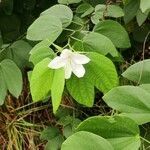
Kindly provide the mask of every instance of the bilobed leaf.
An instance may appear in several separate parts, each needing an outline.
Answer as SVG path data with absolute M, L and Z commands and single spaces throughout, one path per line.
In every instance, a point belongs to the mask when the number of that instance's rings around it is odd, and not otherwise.
M 122 75 L 124 77 L 132 81 L 142 84 L 150 83 L 150 59 L 146 59 L 148 60 L 141 61 L 130 66 Z
M 45 40 L 43 41 L 42 41 L 34 46 L 33 48 L 30 52 L 30 54 L 29 61 L 33 62 L 34 65 L 41 61 L 45 58 L 48 57 L 52 59 L 55 55 L 55 54 L 51 48 L 49 48 L 50 44 L 49 40 Z
M 18 97 L 21 93 L 22 89 L 22 75 L 20 70 L 17 66 L 13 61 L 9 59 L 6 59 L 1 62 L 0 63 L 0 67 L 1 77 L 4 82 L 1 81 L 4 86 L 2 97 L 4 97 L 5 93 L 5 89 L 7 86 L 7 88 L 12 95 L 18 98 Z M 5 86 L 4 84 L 5 81 Z
M 131 119 L 126 117 L 120 116 L 98 116 L 94 116 L 96 117 L 91 117 L 87 119 L 80 124 L 77 129 L 77 131 L 86 131 L 91 132 L 100 136 L 106 139 L 111 143 L 115 150 L 138 150 L 138 149 L 140 146 L 140 142 L 139 129 L 137 124 Z
M 106 21 L 102 21 L 95 25 L 94 30 L 93 28 L 94 32 L 96 32 L 102 34 L 110 39 L 116 47 L 121 48 L 127 48 L 131 46 L 130 43 L 129 37 L 127 32 L 126 31 L 118 22 L 111 20 L 104 20 Z
M 93 52 L 86 55 L 92 60 L 86 65 L 86 72 L 89 81 L 93 82 L 94 85 L 101 91 L 105 93 L 114 87 L 118 85 L 118 78 L 116 70 L 114 65 L 111 60 L 104 56 L 100 54 L 96 53 Z
M 19 40 L 15 42 L 9 47 L 9 49 L 7 51 L 7 57 L 13 60 L 20 68 L 25 67 L 28 63 L 29 53 L 32 48 L 32 46 L 30 44 L 23 40 Z
M 128 0 L 130 1 L 126 4 L 125 4 L 124 8 L 125 16 L 124 14 L 124 19 L 125 23 L 129 23 L 136 15 L 140 5 L 140 0 Z
M 30 88 L 33 101 L 37 101 L 42 100 L 48 97 L 48 95 L 50 92 L 52 86 L 54 71 L 52 69 L 48 68 L 48 65 L 51 60 L 50 58 L 46 58 L 37 64 L 36 65 L 33 70 L 32 73 L 30 84 Z
M 58 3 L 63 4 L 68 4 L 66 5 L 71 4 L 82 2 L 81 1 L 81 0 L 58 0 Z
M 144 14 L 146 11 L 150 11 L 150 1 L 148 0 L 140 0 L 140 8 Z
M 53 111 L 55 114 L 61 102 L 63 92 L 65 83 L 65 80 L 64 69 L 58 69 L 54 71 L 53 83 L 51 89 L 52 104 L 53 106 Z
M 83 38 L 83 43 L 84 51 L 93 52 L 97 52 L 101 54 L 106 55 L 109 53 L 110 54 L 114 57 L 117 57 L 118 55 L 118 53 L 115 47 L 111 41 L 110 39 L 109 39 L 105 36 L 101 34 L 94 32 L 92 32 L 88 34 Z
M 72 11 L 68 6 L 60 4 L 55 5 L 53 6 L 41 13 L 41 16 L 45 15 L 48 16 L 52 16 L 57 19 L 61 20 L 62 24 L 62 25 L 64 28 L 70 25 L 72 21 L 73 17 L 73 13 Z M 56 22 L 53 20 L 52 20 L 52 21 Z
M 143 89 L 139 87 L 129 86 L 123 86 L 121 87 L 117 87 L 113 89 L 104 95 L 103 99 L 108 105 L 114 109 L 115 109 L 121 112 L 126 116 L 131 118 L 137 122 L 139 124 L 141 124 L 145 123 L 150 122 L 150 101 L 149 96 L 150 98 L 150 93 Z
M 62 24 L 59 18 L 56 17 L 51 15 L 43 15 L 41 16 L 34 21 L 28 29 L 27 34 L 27 39 L 34 41 L 38 41 L 48 39 L 52 42 L 54 42 L 58 37 L 60 35 L 62 31 Z
M 89 132 L 81 131 L 79 132 L 78 132 L 74 134 L 65 140 L 62 145 L 61 150 L 78 150 L 76 149 L 81 150 L 113 150 L 113 148 L 111 144 L 105 139 L 95 134 Z
M 79 103 L 87 106 L 90 107 L 93 105 L 94 101 L 94 84 L 85 76 L 82 78 L 77 78 L 76 76 L 72 76 L 68 81 L 67 79 L 66 85 L 69 92 L 74 99 Z

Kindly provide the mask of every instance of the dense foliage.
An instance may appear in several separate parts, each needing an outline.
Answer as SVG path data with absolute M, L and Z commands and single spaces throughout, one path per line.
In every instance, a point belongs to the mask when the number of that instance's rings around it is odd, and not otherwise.
M 150 31 L 149 21 L 150 4 L 149 0 L 92 0 L 31 0 L 33 1 L 25 0 L 21 1 L 13 0 L 2 0 L 0 3 L 0 103 L 0 122 L 2 122 L 0 126 L 0 148 L 21 150 L 21 149 L 72 150 L 139 150 L 149 150 L 150 140 L 149 126 L 150 118 L 150 55 L 149 51 Z M 43 117 L 38 120 L 38 115 Z M 48 113 L 48 117 L 43 116 Z

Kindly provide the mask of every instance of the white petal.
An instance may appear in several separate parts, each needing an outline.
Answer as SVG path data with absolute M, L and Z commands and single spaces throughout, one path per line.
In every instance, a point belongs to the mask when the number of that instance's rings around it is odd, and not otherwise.
M 72 71 L 71 64 L 69 63 L 67 63 L 64 68 L 65 70 L 65 79 L 69 79 L 71 77 Z
M 48 67 L 54 69 L 58 69 L 65 66 L 65 65 L 67 61 L 67 60 L 64 59 L 59 56 L 55 57 L 48 65 Z
M 81 54 L 75 53 L 72 55 L 72 61 L 73 59 L 74 63 L 79 64 L 86 64 L 91 60 L 86 56 Z
M 85 73 L 85 69 L 84 69 L 83 65 L 73 63 L 71 64 L 72 68 L 72 72 L 79 78 L 83 77 Z
M 73 52 L 72 51 L 68 49 L 64 49 L 61 54 L 60 56 L 63 58 L 67 58 L 71 55 L 72 55 Z

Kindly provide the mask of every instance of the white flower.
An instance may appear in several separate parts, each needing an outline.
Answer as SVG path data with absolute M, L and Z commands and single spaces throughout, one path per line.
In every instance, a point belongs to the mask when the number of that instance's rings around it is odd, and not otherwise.
M 60 56 L 55 57 L 49 64 L 48 67 L 54 69 L 58 69 L 63 67 L 65 71 L 65 78 L 68 79 L 71 77 L 72 72 L 79 78 L 83 77 L 85 73 L 85 67 L 84 69 L 83 64 L 87 64 L 90 60 L 88 57 L 82 54 L 80 54 L 76 52 L 72 52 L 72 51 L 68 49 L 64 49 L 60 55 Z

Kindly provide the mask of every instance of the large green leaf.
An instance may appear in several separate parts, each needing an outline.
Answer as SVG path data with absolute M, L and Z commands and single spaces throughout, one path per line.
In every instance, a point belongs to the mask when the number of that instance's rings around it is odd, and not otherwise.
M 52 69 L 48 68 L 48 65 L 51 60 L 50 58 L 46 58 L 37 64 L 36 65 L 33 70 L 30 83 L 30 87 L 31 93 L 33 100 L 33 101 L 37 101 L 42 100 L 46 98 L 48 97 L 46 96 L 49 96 L 52 85 L 54 72 Z
M 141 61 L 132 65 L 122 74 L 123 76 L 124 77 L 130 80 L 141 84 L 150 83 L 150 59 L 146 59 L 148 60 Z
M 71 79 L 67 80 L 66 84 L 67 86 L 67 88 L 72 97 L 79 103 L 87 106 L 90 107 L 93 105 L 94 101 L 94 84 L 89 80 L 88 80 L 87 76 L 85 76 L 82 78 L 77 78 L 76 76 L 72 76 Z
M 58 3 L 63 4 L 68 4 L 66 5 L 71 4 L 82 2 L 81 1 L 81 0 L 58 0 Z
M 126 117 L 116 116 L 112 117 L 111 115 L 110 117 L 104 116 L 94 116 L 96 117 L 91 117 L 87 119 L 80 124 L 77 129 L 77 131 L 86 131 L 91 132 L 100 136 L 108 140 L 113 146 L 115 150 L 138 150 L 138 149 L 140 146 L 140 142 L 139 129 L 137 124 L 132 120 Z M 91 145 L 91 142 L 90 143 Z
M 41 17 L 43 15 L 49 16 L 49 15 L 59 19 L 60 20 L 61 20 L 63 27 L 66 27 L 70 25 L 72 21 L 73 17 L 73 13 L 72 11 L 68 6 L 60 4 L 55 5 L 53 6 L 41 13 Z
M 62 150 L 113 150 L 113 148 L 111 144 L 105 139 L 95 134 L 89 132 L 81 131 L 79 132 L 78 132 L 74 134 L 68 138 L 67 139 L 67 140 L 63 142 L 61 149 Z
M 53 107 L 53 111 L 55 114 L 61 102 L 63 92 L 65 83 L 65 78 L 64 69 L 58 69 L 56 70 L 55 70 L 53 79 L 53 83 L 51 89 L 52 103 Z
M 124 19 L 125 23 L 129 23 L 136 15 L 139 8 L 140 2 L 140 0 L 129 0 L 129 1 L 124 7 L 124 13 L 125 11 Z
M 93 82 L 93 83 L 100 91 L 104 92 L 104 93 L 108 91 L 114 87 L 118 85 L 118 78 L 116 70 L 114 65 L 111 60 L 104 56 L 100 54 L 96 53 L 92 52 L 94 53 L 89 53 L 87 56 L 92 60 L 87 64 L 86 69 L 89 82 Z
M 34 21 L 28 29 L 27 34 L 27 39 L 34 41 L 38 41 L 46 39 L 48 39 L 52 42 L 54 42 L 58 37 L 61 34 L 62 30 L 62 24 L 59 18 L 56 17 L 51 15 L 43 15 L 41 16 Z
M 149 13 L 150 9 L 150 1 L 148 0 L 140 0 L 140 8 L 144 14 L 147 10 Z
M 30 56 L 29 61 L 33 62 L 34 65 L 41 61 L 45 58 L 48 57 L 52 59 L 55 55 L 55 53 L 51 50 L 53 49 L 49 48 L 50 44 L 50 42 L 47 38 L 47 40 L 42 41 L 34 46 L 32 50 L 30 52 Z
M 94 32 L 92 32 L 88 34 L 83 38 L 83 41 L 84 51 L 93 52 L 97 52 L 104 55 L 107 55 L 108 53 L 115 57 L 119 56 L 118 55 L 118 53 L 115 47 L 111 41 L 110 39 L 109 39 L 105 36 L 101 34 Z
M 13 60 L 18 66 L 22 68 L 23 67 L 27 65 L 28 64 L 29 54 L 29 53 L 32 48 L 30 44 L 22 40 L 21 40 L 14 42 L 9 48 L 8 50 L 7 48 L 7 57 Z
M 124 28 L 117 22 L 112 20 L 104 20 L 106 21 L 102 21 L 97 24 L 94 28 L 94 30 L 93 28 L 94 32 L 97 32 L 104 35 L 110 39 L 114 44 L 116 47 L 121 48 L 126 48 L 130 47 L 130 42 L 128 34 Z
M 120 87 L 117 87 L 113 89 L 104 95 L 103 99 L 108 105 L 114 109 L 115 109 L 123 113 L 124 115 L 129 117 L 136 121 L 139 124 L 141 124 L 145 123 L 150 122 L 150 93 L 143 89 L 139 87 L 129 86 L 124 86 Z
M 1 83 L 1 85 L 3 89 L 1 89 L 2 94 L 2 98 L 4 98 L 6 93 L 6 87 L 13 96 L 17 97 L 21 94 L 22 88 L 22 76 L 21 72 L 17 66 L 13 61 L 9 59 L 6 59 L 1 62 L 0 63 L 0 72 L 1 80 L 2 80 L 4 81 L 0 81 Z

